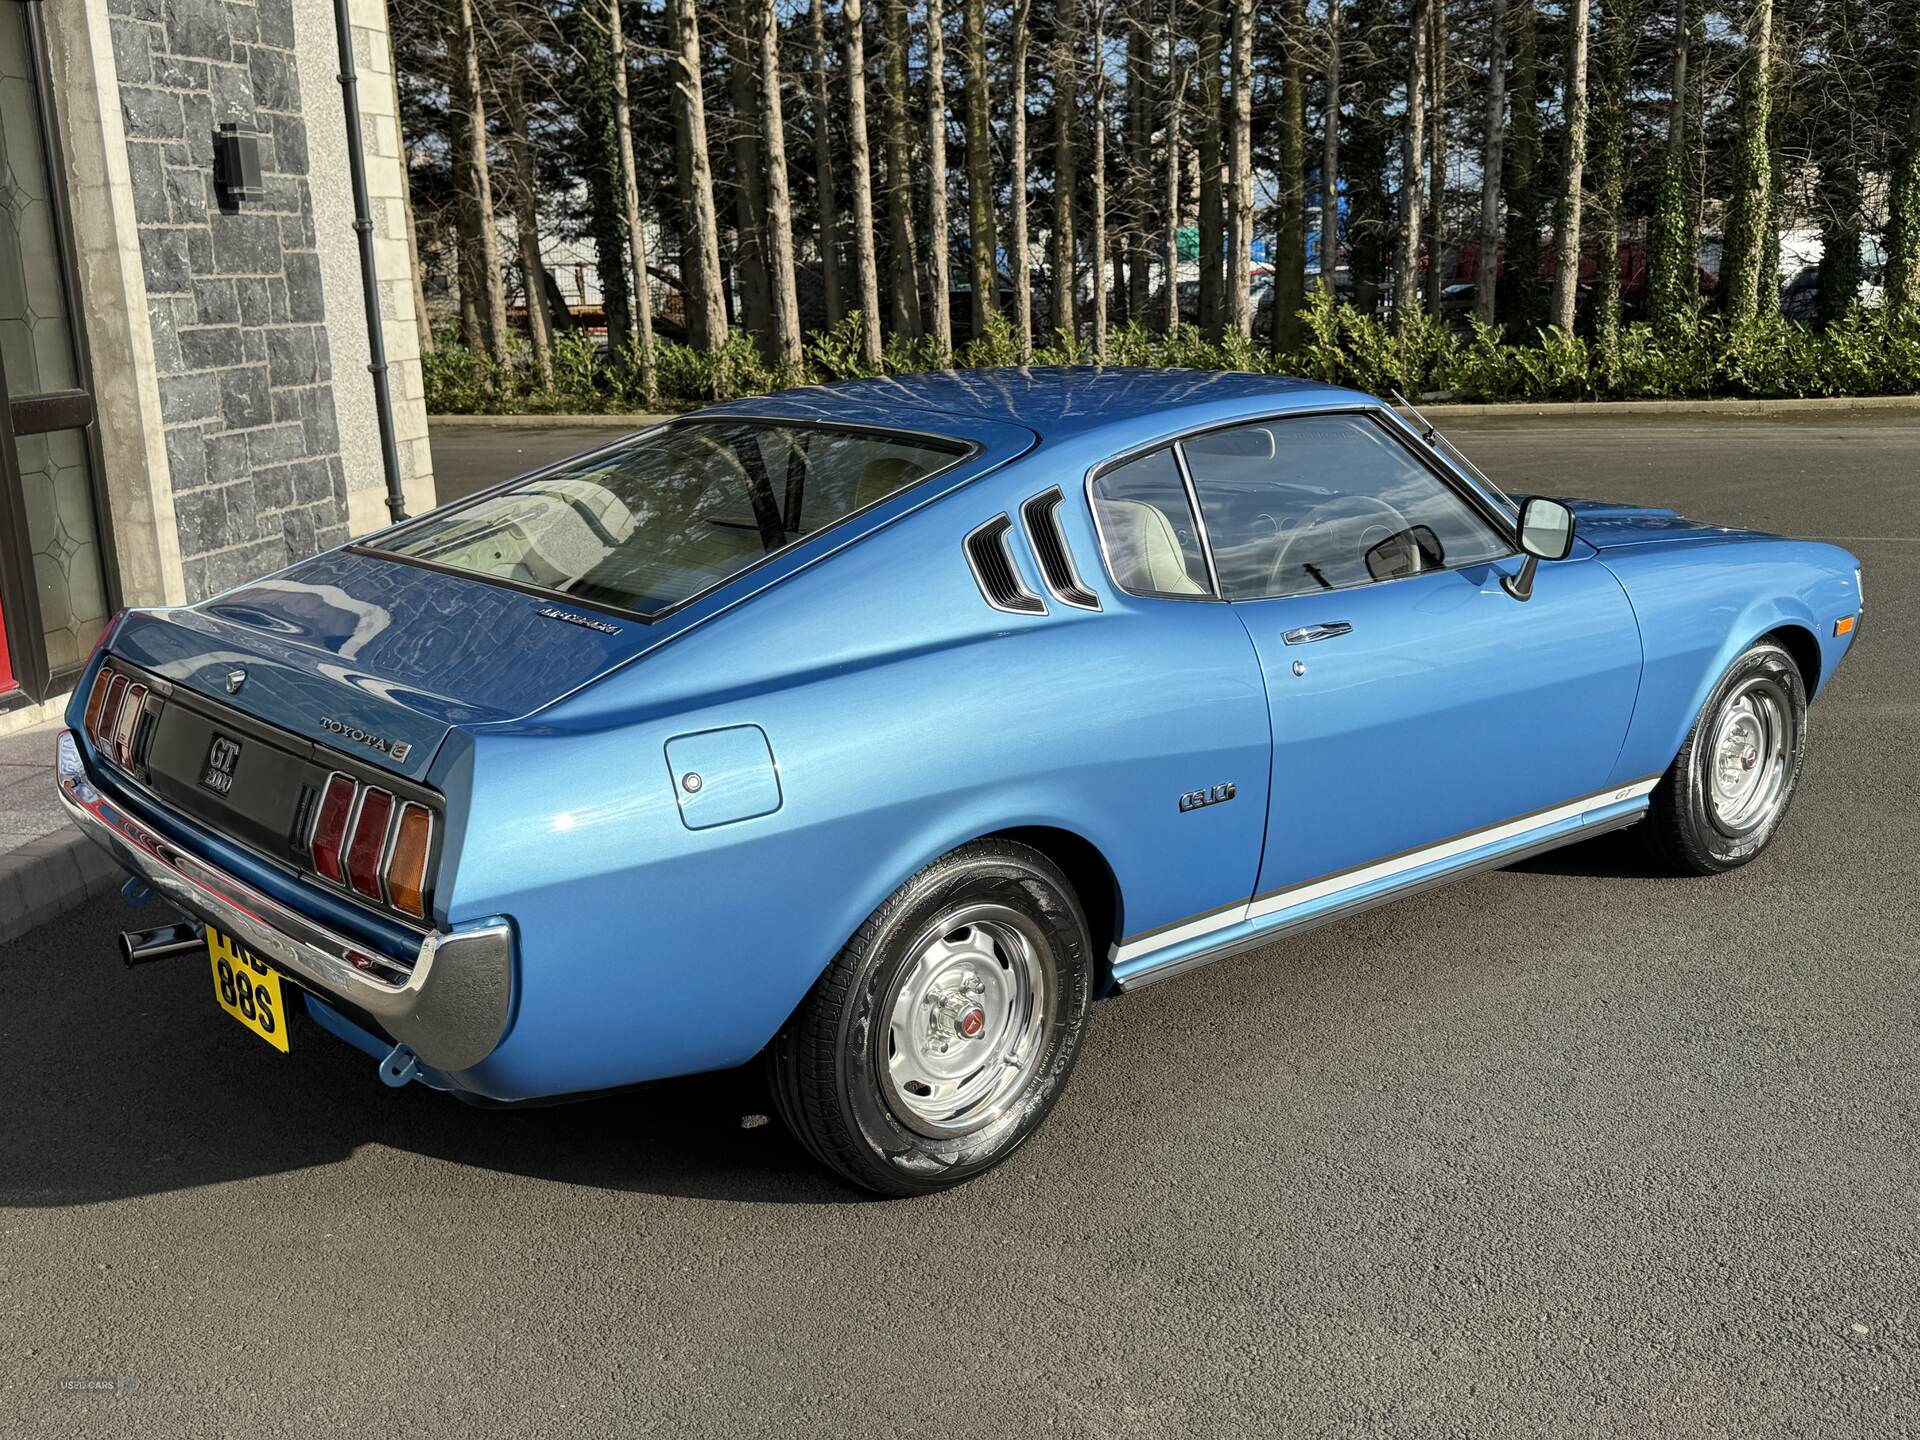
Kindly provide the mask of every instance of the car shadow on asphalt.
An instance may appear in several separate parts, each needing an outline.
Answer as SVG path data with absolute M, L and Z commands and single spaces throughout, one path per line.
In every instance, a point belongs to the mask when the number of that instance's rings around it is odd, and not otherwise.
M 866 1198 L 827 1174 L 792 1140 L 776 1116 L 758 1067 L 678 1080 L 580 1103 L 508 1110 L 475 1108 L 416 1084 L 396 1091 L 378 1081 L 375 1062 L 312 1025 L 296 1023 L 286 1057 L 251 1036 L 213 1005 L 209 967 L 190 958 L 125 970 L 116 957 L 112 936 L 123 927 L 159 923 L 109 897 L 0 949 L 0 1046 L 6 1077 L 0 1096 L 0 1206 L 53 1207 L 109 1201 L 338 1163 L 368 1145 L 386 1146 L 452 1163 L 609 1190 L 711 1200 L 819 1204 L 856 1203 Z
M 1508 868 L 1521 873 L 1626 880 L 1648 880 L 1671 879 L 1649 854 L 1636 828 L 1609 832 L 1593 839 L 1559 848 L 1518 862 Z

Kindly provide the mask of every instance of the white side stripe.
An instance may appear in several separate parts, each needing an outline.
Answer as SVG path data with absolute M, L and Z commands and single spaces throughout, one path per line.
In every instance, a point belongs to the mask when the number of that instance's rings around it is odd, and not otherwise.
M 1311 905 L 1330 896 L 1366 887 L 1372 884 L 1558 825 L 1582 814 L 1647 795 L 1658 785 L 1657 777 L 1577 800 L 1544 812 L 1497 825 L 1351 871 L 1314 881 L 1134 940 L 1117 947 L 1112 958 L 1117 965 L 1238 924 Z

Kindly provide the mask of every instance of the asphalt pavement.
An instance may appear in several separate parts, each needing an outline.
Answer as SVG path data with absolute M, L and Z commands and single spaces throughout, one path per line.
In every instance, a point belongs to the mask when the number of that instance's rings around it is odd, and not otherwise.
M 754 1073 L 729 1073 L 582 1105 L 498 1114 L 378 1083 L 371 1060 L 309 1032 L 283 1059 L 219 1012 L 204 964 L 119 968 L 110 939 L 139 916 L 101 900 L 0 949 L 0 1434 L 821 1435 L 1896 1435 L 1920 1430 L 1920 941 L 1920 746 L 1920 417 L 1823 420 L 1484 420 L 1451 429 L 1510 488 L 1673 504 L 1699 518 L 1841 540 L 1865 560 L 1868 609 L 1858 650 L 1814 709 L 1805 781 L 1777 844 L 1752 867 L 1711 881 L 1651 878 L 1623 835 L 1433 892 L 1099 1006 L 1072 1088 L 1036 1139 L 992 1176 L 932 1200 L 871 1202 L 819 1172 L 780 1129 Z

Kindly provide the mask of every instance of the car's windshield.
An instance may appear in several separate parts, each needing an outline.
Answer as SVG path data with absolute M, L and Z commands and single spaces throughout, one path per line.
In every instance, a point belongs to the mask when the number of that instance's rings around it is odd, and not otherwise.
M 951 465 L 967 451 L 961 443 L 891 433 L 742 419 L 681 422 L 660 428 L 424 519 L 374 543 L 379 550 L 646 616 L 680 605 L 787 547 Z

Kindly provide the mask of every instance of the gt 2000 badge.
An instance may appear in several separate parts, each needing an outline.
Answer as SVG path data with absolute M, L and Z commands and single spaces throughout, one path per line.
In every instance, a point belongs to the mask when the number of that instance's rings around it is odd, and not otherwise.
M 1236 796 L 1236 786 L 1232 781 L 1203 790 L 1188 792 L 1179 797 L 1179 810 L 1183 813 L 1228 801 Z

